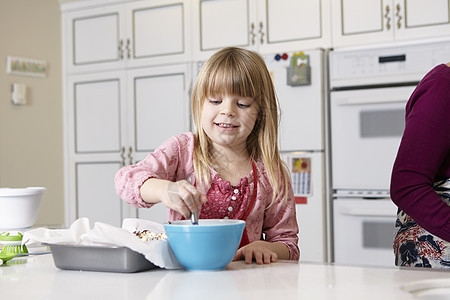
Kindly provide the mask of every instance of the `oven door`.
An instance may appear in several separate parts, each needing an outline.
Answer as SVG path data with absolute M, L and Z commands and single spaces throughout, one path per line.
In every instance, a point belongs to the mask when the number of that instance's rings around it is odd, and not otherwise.
M 415 87 L 409 86 L 405 87 L 399 87 L 364 89 L 340 91 L 331 91 L 331 107 L 332 176 L 333 180 L 332 184 L 334 189 L 388 190 L 392 168 L 404 128 L 405 105 Z
M 352 199 L 338 199 L 333 201 L 334 237 L 334 262 L 342 264 L 389 266 L 395 266 L 395 259 L 393 251 L 393 237 L 397 208 L 390 199 L 383 199 L 369 200 L 360 198 Z

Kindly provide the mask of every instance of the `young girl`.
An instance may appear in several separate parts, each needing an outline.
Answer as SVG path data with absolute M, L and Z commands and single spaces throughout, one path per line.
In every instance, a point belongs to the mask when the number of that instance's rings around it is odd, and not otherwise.
M 240 246 L 234 260 L 245 259 L 245 263 L 251 263 L 253 259 L 259 264 L 274 262 L 278 259 L 299 260 L 299 253 L 294 198 L 289 175 L 282 162 L 277 145 L 278 135 L 278 120 L 277 101 L 271 77 L 261 56 L 251 51 L 231 47 L 220 50 L 205 63 L 198 76 L 192 92 L 192 108 L 195 130 L 195 135 L 190 132 L 172 137 L 136 165 L 127 166 L 118 171 L 115 178 L 116 190 L 120 197 L 135 207 L 149 207 L 161 201 L 168 209 L 168 220 L 172 221 L 190 217 L 192 212 L 198 212 L 200 219 L 245 219 L 246 225 Z

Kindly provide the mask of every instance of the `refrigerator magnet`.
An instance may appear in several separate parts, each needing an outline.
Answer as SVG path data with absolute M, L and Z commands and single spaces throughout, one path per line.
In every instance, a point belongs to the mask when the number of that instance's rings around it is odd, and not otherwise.
M 287 71 L 287 85 L 292 86 L 296 86 L 311 85 L 311 69 L 310 65 L 309 56 L 302 53 L 298 54 L 291 56 L 289 68 L 288 66 Z

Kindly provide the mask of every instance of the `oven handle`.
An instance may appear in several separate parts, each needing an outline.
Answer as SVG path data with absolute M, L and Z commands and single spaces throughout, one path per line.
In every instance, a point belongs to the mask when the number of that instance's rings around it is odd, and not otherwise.
M 341 207 L 339 210 L 340 213 L 344 215 L 353 216 L 360 216 L 381 217 L 396 217 L 395 211 L 394 214 L 391 210 L 381 209 L 375 209 L 355 208 L 351 208 L 347 207 L 345 208 Z
M 390 98 L 369 97 L 368 97 L 361 98 L 357 98 L 357 99 L 347 98 L 337 99 L 335 103 L 340 106 L 355 105 L 368 104 L 372 104 L 399 103 L 406 103 L 408 99 L 406 98 L 400 98 L 396 99 Z

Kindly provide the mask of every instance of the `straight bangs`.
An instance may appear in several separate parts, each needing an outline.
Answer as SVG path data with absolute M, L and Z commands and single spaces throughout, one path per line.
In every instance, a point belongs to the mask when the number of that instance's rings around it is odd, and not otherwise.
M 245 97 L 249 97 L 259 102 L 259 92 L 257 86 L 260 86 L 254 82 L 254 78 L 258 78 L 259 72 L 245 68 L 248 64 L 242 62 L 243 58 L 232 54 L 219 60 L 213 61 L 205 76 L 205 80 L 202 85 L 203 99 L 227 94 Z

